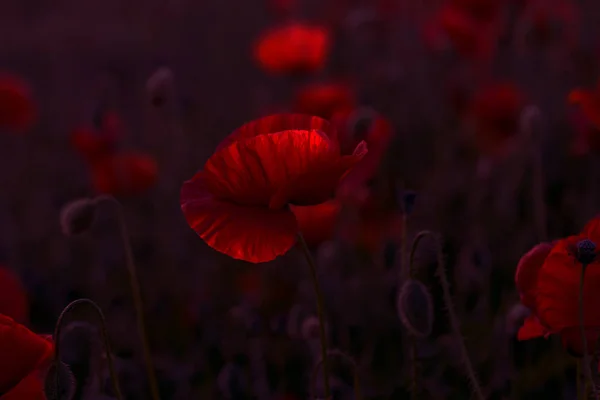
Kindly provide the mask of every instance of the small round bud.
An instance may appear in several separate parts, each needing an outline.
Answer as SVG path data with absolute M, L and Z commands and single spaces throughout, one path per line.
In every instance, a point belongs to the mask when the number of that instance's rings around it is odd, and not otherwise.
M 434 314 L 432 297 L 427 287 L 417 280 L 411 279 L 404 283 L 398 294 L 396 304 L 399 318 L 409 333 L 417 337 L 423 338 L 428 336 L 431 332 L 433 325 Z
M 75 378 L 68 365 L 62 362 L 58 362 L 58 369 L 56 364 L 53 362 L 46 373 L 44 384 L 44 392 L 48 400 L 72 400 L 75 394 L 76 384 Z M 58 375 L 58 388 L 56 387 L 57 381 L 57 373 Z
M 594 242 L 588 239 L 585 239 L 578 242 L 576 247 L 577 249 L 576 256 L 578 261 L 583 265 L 588 265 L 596 259 L 596 246 Z
M 70 236 L 80 234 L 86 232 L 92 225 L 94 221 L 96 212 L 96 203 L 93 199 L 83 198 L 71 202 L 64 206 L 60 215 L 60 223 L 63 234 Z
M 156 107 L 161 107 L 166 104 L 168 100 L 172 97 L 174 77 L 171 69 L 166 67 L 160 67 L 148 80 L 146 86 L 147 93 L 151 104 Z

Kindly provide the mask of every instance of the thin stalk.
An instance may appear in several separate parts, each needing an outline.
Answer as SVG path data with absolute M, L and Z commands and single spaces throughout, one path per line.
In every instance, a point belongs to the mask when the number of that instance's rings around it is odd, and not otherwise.
M 138 276 L 128 232 L 125 222 L 121 203 L 112 196 L 101 196 L 96 199 L 97 202 L 106 201 L 113 203 L 116 206 L 120 229 L 120 234 L 124 248 L 126 260 L 126 266 L 129 276 L 130 285 L 136 313 L 136 320 L 141 342 L 152 400 L 160 400 L 158 385 L 154 371 L 147 333 L 144 315 L 144 308 Z
M 105 317 L 100 307 L 93 301 L 89 299 L 78 299 L 68 304 L 62 311 L 57 320 L 53 336 L 54 346 L 54 359 L 53 361 L 57 372 L 55 384 L 57 393 L 60 393 L 59 367 L 60 361 L 60 340 L 61 332 L 65 316 L 73 309 L 80 305 L 87 305 L 91 306 L 99 317 L 102 337 L 107 360 L 110 377 L 117 400 L 123 400 L 123 396 L 121 391 L 118 377 L 112 356 L 112 352 L 108 336 Z
M 324 312 L 323 297 L 318 280 L 316 269 L 316 265 L 308 247 L 301 233 L 299 233 L 298 236 L 299 243 L 310 269 L 311 277 L 313 284 L 317 302 L 317 314 L 319 321 L 319 325 L 321 348 L 321 356 L 323 367 L 324 391 L 325 398 L 328 399 L 331 397 L 331 393 L 329 380 L 330 370 L 328 355 L 327 336 L 326 336 Z
M 409 255 L 407 251 L 408 225 L 408 218 L 407 214 L 403 209 L 402 222 L 401 255 L 401 265 L 403 277 L 414 278 L 414 272 L 413 261 L 414 257 L 414 243 Z M 417 357 L 418 353 L 417 344 L 417 338 L 409 333 L 408 336 L 408 341 L 411 365 L 410 368 L 410 387 L 411 399 L 416 400 L 419 395 L 419 374 L 418 369 L 419 367 Z M 399 283 L 399 289 L 405 280 L 403 278 Z
M 332 349 L 327 352 L 328 356 L 335 357 L 340 357 L 352 366 L 354 377 L 354 386 L 355 400 L 362 400 L 362 394 L 360 382 L 359 372 L 358 365 L 352 357 L 345 353 L 341 351 L 336 349 Z M 316 379 L 319 368 L 324 365 L 322 357 L 315 365 L 312 372 L 311 377 L 311 393 L 313 397 L 316 392 Z
M 592 373 L 588 355 L 588 348 L 587 339 L 585 334 L 584 315 L 584 281 L 587 264 L 582 263 L 581 270 L 578 303 L 579 325 L 582 343 L 584 368 L 586 386 L 588 381 L 591 383 L 592 391 L 595 399 L 598 400 L 598 392 L 595 384 L 592 379 Z M 587 396 L 587 390 L 585 390 L 585 396 Z

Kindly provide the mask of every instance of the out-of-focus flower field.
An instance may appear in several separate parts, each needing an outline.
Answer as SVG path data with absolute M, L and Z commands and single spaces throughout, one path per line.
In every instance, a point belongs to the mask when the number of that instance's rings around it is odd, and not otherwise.
M 598 399 L 600 391 L 600 259 L 596 248 L 600 239 L 600 2 L 589 0 L 267 0 L 248 1 L 133 0 L 1 0 L 0 17 L 0 400 L 138 400 L 449 399 Z

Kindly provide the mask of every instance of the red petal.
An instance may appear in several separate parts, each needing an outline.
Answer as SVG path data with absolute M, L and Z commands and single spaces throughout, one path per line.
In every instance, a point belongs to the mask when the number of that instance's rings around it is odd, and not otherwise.
M 275 134 L 261 135 L 235 142 L 212 155 L 206 163 L 203 172 L 205 185 L 217 198 L 245 205 L 281 207 L 289 202 L 290 186 L 300 181 L 305 182 L 304 177 L 319 171 L 328 176 L 328 171 L 339 159 L 339 152 L 329 139 L 318 131 L 286 131 Z M 300 197 L 305 196 L 320 197 L 316 203 L 323 202 L 320 182 L 316 181 L 309 185 L 293 190 L 291 194 Z M 329 195 L 333 190 L 333 186 L 326 188 Z M 277 195 L 278 201 L 271 201 Z M 285 196 L 280 195 L 284 192 Z
M 336 131 L 332 125 L 323 118 L 302 114 L 283 113 L 269 116 L 246 123 L 236 130 L 222 141 L 217 147 L 217 151 L 222 149 L 228 146 L 234 142 L 254 137 L 260 135 L 277 133 L 290 130 L 307 131 L 315 130 L 323 133 L 334 142 L 337 142 L 337 136 Z
M 30 374 L 11 390 L 0 398 L 2 400 L 47 400 L 45 393 L 41 375 L 39 371 L 35 371 Z
M 537 317 L 533 315 L 527 317 L 524 321 L 523 325 L 519 330 L 516 338 L 520 341 L 532 339 L 540 337 L 545 337 L 550 333 L 547 328 L 542 325 Z
M 552 250 L 553 245 L 549 243 L 542 243 L 535 246 L 528 252 L 522 256 L 518 264 L 515 276 L 516 286 L 521 296 L 521 300 L 522 304 L 534 310 L 535 306 L 535 293 L 537 282 L 538 274 L 545 260 Z
M 30 128 L 36 117 L 37 111 L 31 95 L 31 90 L 26 82 L 17 77 L 3 74 L 0 78 L 0 128 L 10 130 L 16 132 L 21 132 Z
M 574 356 L 583 356 L 584 352 L 584 348 L 579 325 L 576 327 L 566 328 L 560 332 L 562 345 Z M 600 328 L 586 328 L 585 331 L 587 350 L 587 354 L 596 354 L 595 350 L 597 341 L 600 334 Z
M 23 379 L 49 358 L 52 353 L 52 344 L 48 341 L 30 331 L 23 326 L 15 322 L 10 318 L 0 314 L 0 353 L 3 357 L 0 357 L 0 396 L 13 388 Z
M 233 258 L 255 263 L 266 262 L 286 253 L 295 243 L 298 227 L 293 213 L 287 209 L 279 210 L 272 210 L 262 207 L 249 207 L 218 200 L 209 193 L 204 185 L 204 175 L 198 173 L 194 178 L 183 185 L 181 195 L 181 207 L 188 223 L 205 242 L 212 248 Z
M 156 183 L 158 167 L 154 158 L 148 155 L 135 153 L 124 153 L 104 158 L 96 163 L 92 165 L 92 179 L 95 189 L 101 193 L 108 193 L 117 196 L 130 196 L 142 193 L 149 189 Z
M 335 83 L 316 83 L 305 86 L 297 91 L 294 107 L 296 111 L 313 115 L 317 115 L 326 118 L 331 118 L 335 112 L 352 109 L 355 107 L 356 101 L 354 92 L 348 85 L 341 83 L 333 82 Z
M 333 237 L 340 210 L 340 203 L 334 200 L 329 201 L 315 206 L 291 206 L 291 210 L 295 215 L 298 222 L 300 232 L 309 246 L 317 246 Z
M 19 323 L 26 323 L 29 318 L 29 304 L 26 292 L 18 276 L 6 267 L 0 267 L 0 313 L 12 318 Z
M 590 239 L 600 248 L 600 216 L 596 216 L 587 223 L 582 230 L 582 235 Z

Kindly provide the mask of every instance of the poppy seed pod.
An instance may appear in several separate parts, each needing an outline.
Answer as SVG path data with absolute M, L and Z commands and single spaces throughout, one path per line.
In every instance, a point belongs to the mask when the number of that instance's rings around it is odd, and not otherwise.
M 52 363 L 46 374 L 44 384 L 44 392 L 48 400 L 72 400 L 75 394 L 76 384 L 75 378 L 68 365 L 60 361 L 58 364 Z M 58 375 L 58 388 L 56 387 L 57 381 L 57 373 Z
M 596 246 L 594 242 L 588 239 L 584 239 L 577 243 L 577 260 L 583 265 L 588 265 L 596 259 Z
M 146 90 L 151 104 L 156 107 L 162 107 L 172 96 L 174 81 L 174 76 L 172 70 L 167 67 L 161 67 L 155 71 L 153 75 L 148 80 L 146 86 Z
M 416 337 L 423 338 L 428 336 L 431 332 L 433 325 L 434 314 L 432 297 L 427 287 L 417 280 L 411 279 L 404 283 L 398 295 L 396 304 L 398 315 L 402 323 L 409 332 Z
M 94 221 L 97 203 L 94 200 L 87 198 L 75 200 L 62 207 L 60 217 L 60 223 L 63 234 L 68 236 L 77 235 L 85 232 L 90 228 Z

